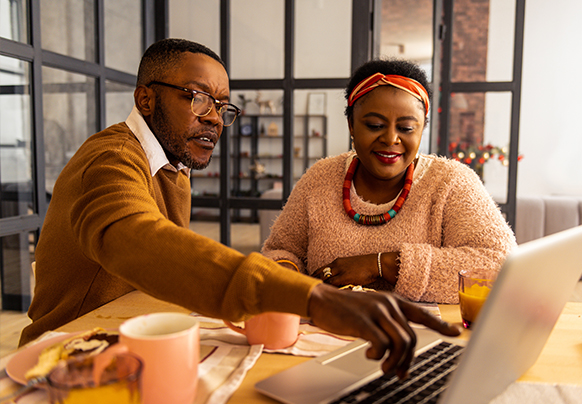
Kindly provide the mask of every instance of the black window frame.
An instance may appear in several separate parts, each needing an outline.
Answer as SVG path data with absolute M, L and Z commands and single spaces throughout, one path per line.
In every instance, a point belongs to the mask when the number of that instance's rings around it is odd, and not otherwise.
M 508 223 L 515 231 L 517 179 L 521 93 L 524 39 L 525 0 L 516 0 L 516 6 L 514 30 L 513 73 L 511 81 L 497 82 L 453 82 L 451 78 L 452 73 L 453 25 L 454 0 L 434 0 L 434 43 L 435 49 L 433 61 L 434 69 L 434 89 L 433 98 L 440 101 L 439 108 L 434 108 L 431 114 L 433 133 L 438 135 L 431 139 L 430 151 L 450 158 L 448 133 L 450 124 L 449 119 L 451 93 L 460 93 L 510 92 L 512 96 L 510 118 L 510 131 L 508 177 L 506 203 L 499 203 L 499 207 L 504 214 Z
M 104 55 L 105 51 L 104 0 L 94 0 L 96 61 L 90 62 L 42 49 L 40 0 L 28 0 L 26 7 L 27 15 L 28 43 L 19 42 L 0 37 L 0 55 L 31 63 L 31 75 L 30 86 L 32 110 L 31 122 L 32 134 L 34 200 L 35 214 L 0 218 L 0 238 L 18 234 L 22 237 L 33 231 L 38 238 L 49 202 L 45 187 L 45 170 L 43 122 L 43 96 L 42 67 L 46 66 L 88 76 L 96 79 L 95 101 L 98 131 L 104 129 L 106 120 L 105 98 L 106 94 L 106 82 L 110 81 L 131 86 L 135 86 L 137 72 L 131 74 L 105 66 Z M 168 26 L 168 0 L 142 0 L 142 52 L 152 43 L 167 36 Z M 0 274 L 2 278 L 2 310 L 27 311 L 32 297 L 25 293 L 21 295 L 9 295 L 4 293 L 4 267 L 0 251 Z M 31 268 L 21 268 L 21 274 L 28 274 Z M 87 133 L 88 138 L 93 133 Z M 26 275 L 20 278 L 27 279 Z

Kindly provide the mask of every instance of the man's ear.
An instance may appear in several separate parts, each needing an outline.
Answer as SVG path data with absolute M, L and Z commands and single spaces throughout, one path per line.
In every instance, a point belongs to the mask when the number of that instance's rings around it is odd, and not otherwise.
M 155 95 L 153 91 L 149 88 L 143 85 L 141 85 L 135 88 L 134 94 L 134 98 L 135 104 L 137 108 L 144 117 L 152 115 L 155 107 Z

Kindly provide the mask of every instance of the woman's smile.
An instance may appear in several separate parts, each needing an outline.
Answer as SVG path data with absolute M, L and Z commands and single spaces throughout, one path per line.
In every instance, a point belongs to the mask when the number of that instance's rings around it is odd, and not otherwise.
M 379 151 L 375 151 L 374 154 L 381 163 L 389 165 L 397 163 L 401 158 L 402 154 L 398 153 L 388 152 Z

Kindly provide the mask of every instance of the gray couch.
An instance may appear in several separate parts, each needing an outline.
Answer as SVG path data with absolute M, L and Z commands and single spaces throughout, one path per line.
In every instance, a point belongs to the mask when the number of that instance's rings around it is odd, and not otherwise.
M 527 197 L 517 197 L 515 233 L 518 244 L 533 240 L 577 226 L 582 225 L 582 196 L 577 197 L 573 196 L 531 196 Z

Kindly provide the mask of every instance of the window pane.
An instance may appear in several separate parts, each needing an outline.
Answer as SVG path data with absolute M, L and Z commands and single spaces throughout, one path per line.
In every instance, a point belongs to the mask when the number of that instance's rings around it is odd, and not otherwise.
M 133 94 L 136 87 L 114 82 L 108 80 L 106 83 L 106 126 L 125 121 L 133 108 L 134 102 L 134 98 Z
M 515 8 L 515 1 L 495 0 L 487 1 L 459 0 L 454 2 L 453 17 L 453 46 L 452 69 L 452 80 L 456 82 L 485 81 L 512 81 L 514 30 Z
M 450 152 L 452 157 L 472 167 L 480 176 L 491 195 L 500 203 L 505 203 L 507 198 L 509 140 L 510 140 L 511 106 L 511 92 L 491 93 L 453 93 L 451 97 L 449 143 Z
M 33 156 L 31 138 L 31 124 L 32 120 L 30 86 L 30 63 L 16 59 L 0 56 L 0 187 L 1 193 L 0 218 L 33 214 L 37 210 L 34 206 L 34 191 L 32 169 Z
M 141 2 L 133 0 L 104 0 L 105 50 L 105 62 L 106 66 L 133 74 L 136 74 L 142 53 L 142 15 Z
M 352 32 L 352 0 L 321 0 L 317 1 L 309 0 L 296 0 L 295 5 L 295 68 L 294 75 L 298 78 L 341 78 L 350 76 Z
M 36 244 L 35 233 L 32 232 L 28 233 L 25 232 L 0 238 L 1 245 L 0 254 L 1 262 L 0 260 L 2 279 L 1 278 L 2 292 L 2 310 L 11 310 L 26 311 L 30 304 L 33 286 L 33 281 L 31 264 L 34 259 L 34 247 Z
M 188 39 L 202 44 L 208 47 L 218 54 L 220 54 L 220 0 L 169 0 L 169 31 L 170 37 Z
M 232 223 L 230 228 L 231 238 L 231 247 L 236 250 L 246 255 L 250 254 L 252 252 L 259 252 L 261 247 L 260 228 L 259 224 L 255 223 L 250 223 L 242 222 L 240 223 Z M 236 215 L 235 210 L 232 211 L 233 215 Z M 257 211 L 254 212 L 256 215 Z
M 193 219 L 190 223 L 189 228 L 196 233 L 209 238 L 220 243 L 220 224 L 218 221 L 219 213 L 218 209 L 195 209 L 193 211 Z
M 318 160 L 327 156 L 327 116 L 322 114 L 314 115 L 295 115 L 293 145 L 293 161 L 294 183 L 298 181 L 305 171 L 310 167 Z
M 414 61 L 425 68 L 430 80 L 432 75 L 433 41 L 433 0 L 416 0 L 412 1 L 382 0 L 382 15 L 379 52 L 381 57 L 393 57 L 402 58 Z
M 230 143 L 232 160 L 232 196 L 258 197 L 265 191 L 272 188 L 276 182 L 281 183 L 283 174 L 283 126 L 282 103 L 283 94 L 281 90 L 263 90 L 259 91 L 236 91 L 230 96 L 233 102 L 245 110 L 244 114 L 237 118 L 234 124 Z
M 220 149 L 220 141 L 215 145 L 209 165 L 203 170 L 191 170 L 191 185 L 192 195 L 196 197 L 216 197 L 220 196 L 220 161 L 222 157 Z M 233 130 L 230 128 L 224 128 L 223 133 L 227 130 Z
M 96 116 L 96 80 L 90 77 L 44 66 L 42 70 L 43 84 L 43 104 L 46 186 L 47 192 L 51 193 L 55 182 L 62 169 L 84 141 L 97 131 Z
M 295 147 L 300 147 L 299 154 L 303 157 L 305 148 L 301 144 L 304 140 L 303 136 L 307 134 L 309 140 L 309 157 L 311 157 L 310 166 L 315 162 L 315 157 L 335 156 L 350 150 L 350 137 L 347 122 L 344 113 L 346 102 L 343 89 L 311 89 L 307 90 L 294 90 L 294 113 L 297 118 L 294 125 L 294 139 Z M 296 177 L 305 171 L 305 167 L 298 167 L 294 163 L 294 176 Z M 302 118 L 308 116 L 307 120 Z
M 12 40 L 27 43 L 29 42 L 28 27 L 28 1 L 24 0 L 0 0 L 0 36 Z
M 48 50 L 80 59 L 95 62 L 96 55 L 95 6 L 93 1 L 89 0 L 62 0 L 58 1 L 50 0 L 40 0 L 41 22 L 42 48 Z
M 484 137 L 483 144 L 488 148 L 492 148 L 493 153 L 484 165 L 483 174 L 483 179 L 486 187 L 490 194 L 494 196 L 495 200 L 500 203 L 507 203 L 507 190 L 509 178 L 508 162 L 511 122 L 511 111 L 512 95 L 510 92 L 496 93 L 490 92 L 485 94 Z
M 255 251 L 260 251 L 261 245 L 262 227 L 255 223 L 245 223 L 238 222 L 231 224 L 230 233 L 231 231 L 231 247 L 245 254 Z M 220 211 L 208 209 L 206 213 L 213 216 L 205 216 L 203 215 L 195 216 L 195 220 L 190 222 L 190 229 L 196 233 L 207 237 L 215 241 L 220 242 L 220 223 L 217 221 L 219 212 Z M 233 209 L 230 214 L 234 217 L 237 211 Z M 279 212 L 277 211 L 270 211 L 260 210 L 259 215 L 263 212 Z
M 490 0 L 489 30 L 487 64 L 487 81 L 513 81 L 513 62 L 514 48 L 515 26 L 515 17 L 516 7 L 515 0 Z
M 281 211 L 281 209 L 277 209 L 273 210 L 269 209 L 263 209 L 258 211 L 259 235 L 259 239 L 257 243 L 261 249 L 263 245 L 270 234 L 270 230 L 274 222 Z M 281 200 L 283 196 L 282 188 L 274 188 L 262 194 L 262 199 L 272 199 Z
M 231 24 L 230 75 L 232 79 L 275 79 L 284 77 L 284 0 L 231 0 Z

